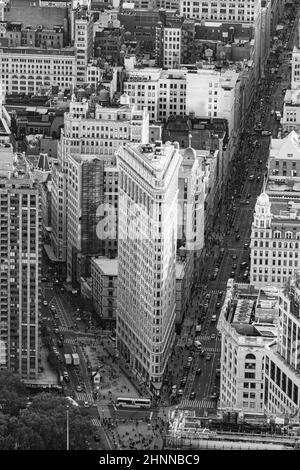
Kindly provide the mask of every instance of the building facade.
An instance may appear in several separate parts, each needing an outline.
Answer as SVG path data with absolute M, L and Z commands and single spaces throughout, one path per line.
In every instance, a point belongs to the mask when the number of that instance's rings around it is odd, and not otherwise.
M 52 49 L 41 49 L 29 47 L 3 47 L 0 51 L 0 68 L 2 76 L 3 87 L 8 94 L 17 93 L 32 94 L 36 94 L 41 87 L 48 88 L 53 85 L 57 85 L 62 89 L 75 87 L 76 78 L 76 60 L 74 48 L 56 50 Z
M 266 286 L 259 290 L 248 284 L 235 284 L 233 279 L 229 279 L 225 299 L 221 311 L 217 327 L 222 335 L 221 358 L 220 409 L 224 410 L 241 411 L 248 414 L 264 414 L 264 368 L 265 346 L 272 343 L 277 337 L 278 307 L 278 291 L 274 288 Z
M 111 259 L 104 257 L 92 258 L 91 267 L 92 291 L 92 296 L 94 307 L 100 318 L 101 324 L 104 329 L 115 329 L 116 325 L 117 297 L 118 275 L 118 259 Z
M 176 258 L 178 175 L 181 158 L 177 147 L 170 144 L 162 145 L 160 141 L 153 145 L 128 144 L 118 151 L 119 185 L 118 255 L 118 299 L 117 322 L 117 347 L 133 368 L 159 394 L 163 376 L 173 346 L 176 303 L 176 277 L 175 268 Z
M 266 412 L 272 416 L 279 416 L 284 415 L 290 418 L 297 417 L 299 421 L 300 399 L 300 379 L 299 375 L 300 367 L 300 304 L 299 271 L 293 277 L 289 279 L 285 287 L 280 290 L 279 297 L 280 325 L 278 340 L 266 348 L 265 369 L 265 398 Z
M 0 328 L 0 367 L 18 374 L 25 379 L 37 379 L 40 364 L 39 343 L 40 284 L 41 272 L 41 221 L 39 191 L 38 186 L 31 175 L 27 170 L 24 161 L 18 161 L 16 166 L 13 166 L 14 158 L 11 148 L 7 145 L 0 147 L 1 160 L 0 167 L 1 231 L 0 242 L 2 262 L 1 277 Z

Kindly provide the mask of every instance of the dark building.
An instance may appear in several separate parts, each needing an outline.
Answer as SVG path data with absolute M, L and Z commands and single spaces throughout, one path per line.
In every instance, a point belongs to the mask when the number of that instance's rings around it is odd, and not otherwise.
M 124 43 L 124 28 L 109 28 L 103 28 L 102 31 L 97 31 L 94 40 L 94 57 L 100 57 L 106 61 L 114 65 L 120 65 L 120 57 L 121 47 Z
M 212 119 L 196 118 L 192 116 L 170 116 L 163 129 L 162 137 L 164 142 L 169 141 L 175 141 L 179 142 L 180 147 L 185 148 L 191 147 L 196 149 L 213 150 L 219 149 L 219 139 L 222 139 L 225 146 L 228 141 L 228 125 L 226 119 L 216 118 Z
M 130 31 L 132 40 L 136 40 L 139 44 L 141 54 L 142 53 L 146 53 L 150 54 L 150 58 L 156 59 L 158 53 L 160 53 L 157 49 L 159 42 L 160 35 L 159 31 L 166 22 L 166 10 L 155 10 L 137 9 L 135 10 L 124 10 L 119 13 L 118 18 L 121 24 L 124 28 L 125 33 Z

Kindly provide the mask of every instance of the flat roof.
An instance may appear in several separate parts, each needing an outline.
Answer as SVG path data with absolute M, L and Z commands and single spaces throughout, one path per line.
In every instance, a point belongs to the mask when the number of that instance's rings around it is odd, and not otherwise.
M 118 274 L 118 259 L 112 259 L 105 257 L 100 257 L 96 258 L 93 258 L 93 262 L 100 268 L 104 275 L 113 276 L 117 276 Z

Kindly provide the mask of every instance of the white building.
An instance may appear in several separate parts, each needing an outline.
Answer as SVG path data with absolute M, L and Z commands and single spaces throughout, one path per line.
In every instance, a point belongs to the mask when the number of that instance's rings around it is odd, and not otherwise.
M 40 284 L 41 272 L 41 228 L 40 197 L 38 184 L 34 179 L 32 173 L 28 171 L 26 163 L 22 157 L 14 158 L 13 149 L 7 144 L 0 144 L 0 209 L 1 231 L 0 239 L 1 261 L 1 271 L 0 275 L 1 283 L 0 314 L 1 321 L 0 336 L 0 368 L 7 369 L 25 379 L 36 379 L 39 373 L 40 357 L 39 328 L 39 319 L 41 300 L 41 288 Z
M 289 276 L 293 275 L 299 268 L 300 218 L 300 193 L 299 189 L 300 161 L 300 151 L 299 138 L 293 130 L 285 139 L 271 139 L 269 166 L 269 178 L 265 191 L 257 199 L 251 233 L 251 259 L 250 282 L 257 287 L 267 285 L 282 286 Z
M 104 257 L 92 258 L 91 266 L 92 296 L 94 307 L 101 320 L 102 326 L 106 329 L 115 328 L 117 304 L 118 265 L 118 259 L 111 259 Z
M 196 73 L 188 73 L 186 77 L 186 115 L 191 113 L 198 117 L 217 117 L 227 119 L 229 127 L 229 137 L 235 126 L 235 102 L 237 94 L 236 89 L 238 86 L 239 73 L 235 70 L 225 70 L 220 73 L 213 68 L 198 69 Z
M 226 296 L 221 311 L 217 327 L 222 335 L 221 360 L 220 409 L 225 410 L 240 411 L 250 414 L 264 414 L 264 377 L 263 373 L 264 367 L 265 345 L 274 342 L 277 336 L 278 308 L 278 291 L 272 287 L 266 286 L 260 289 L 256 289 L 250 284 L 235 284 L 231 278 L 228 282 Z
M 296 46 L 295 45 L 292 54 L 292 62 L 291 83 L 291 89 L 294 90 L 298 90 L 300 87 L 300 49 Z
M 70 88 L 74 87 L 76 80 L 76 60 L 74 48 L 56 49 L 42 49 L 26 47 L 2 47 L 0 50 L 0 69 L 2 77 L 3 88 L 10 94 L 15 93 L 36 94 L 41 87 L 49 87 L 56 84 L 60 89 Z
M 83 10 L 75 15 L 75 28 L 74 45 L 76 49 L 76 84 L 79 85 L 85 82 L 86 78 L 86 71 L 88 64 L 89 60 L 93 53 L 93 15 L 84 10 Z
M 247 0 L 243 2 L 218 0 L 208 0 L 205 2 L 197 0 L 180 0 L 180 14 L 185 17 L 198 20 L 203 19 L 215 21 L 215 20 L 232 21 L 232 22 L 236 21 L 244 23 L 253 23 L 260 13 L 261 6 L 261 2 L 256 0 Z
M 161 121 L 166 122 L 170 115 L 180 115 L 184 116 L 186 112 L 186 71 L 182 70 L 170 70 L 164 71 L 158 68 L 147 68 L 143 69 L 136 69 L 128 71 L 126 80 L 124 82 L 124 91 L 130 98 L 130 102 L 135 105 L 141 110 L 144 106 L 148 109 L 150 121 Z
M 161 141 L 153 145 L 127 144 L 118 151 L 119 185 L 118 257 L 118 277 L 117 345 L 121 353 L 130 363 L 130 367 L 143 377 L 159 393 L 168 359 L 171 353 L 175 336 L 174 330 L 176 302 L 176 277 L 175 268 L 176 258 L 178 175 L 181 158 L 177 146 L 167 145 L 162 146 Z

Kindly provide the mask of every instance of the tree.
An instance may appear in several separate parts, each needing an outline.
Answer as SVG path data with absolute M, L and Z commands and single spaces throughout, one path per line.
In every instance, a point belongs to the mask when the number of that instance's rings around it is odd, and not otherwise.
M 26 406 L 26 387 L 15 374 L 0 371 L 0 403 L 3 407 L 0 410 L 0 450 L 11 450 L 15 449 L 26 450 L 65 450 L 67 438 L 67 410 L 69 410 L 69 427 L 70 449 L 75 450 L 83 450 L 88 449 L 88 440 L 93 434 L 93 427 L 88 413 L 84 408 L 76 407 L 70 404 L 66 398 L 51 395 L 50 393 L 42 393 L 33 397 L 31 405 Z

